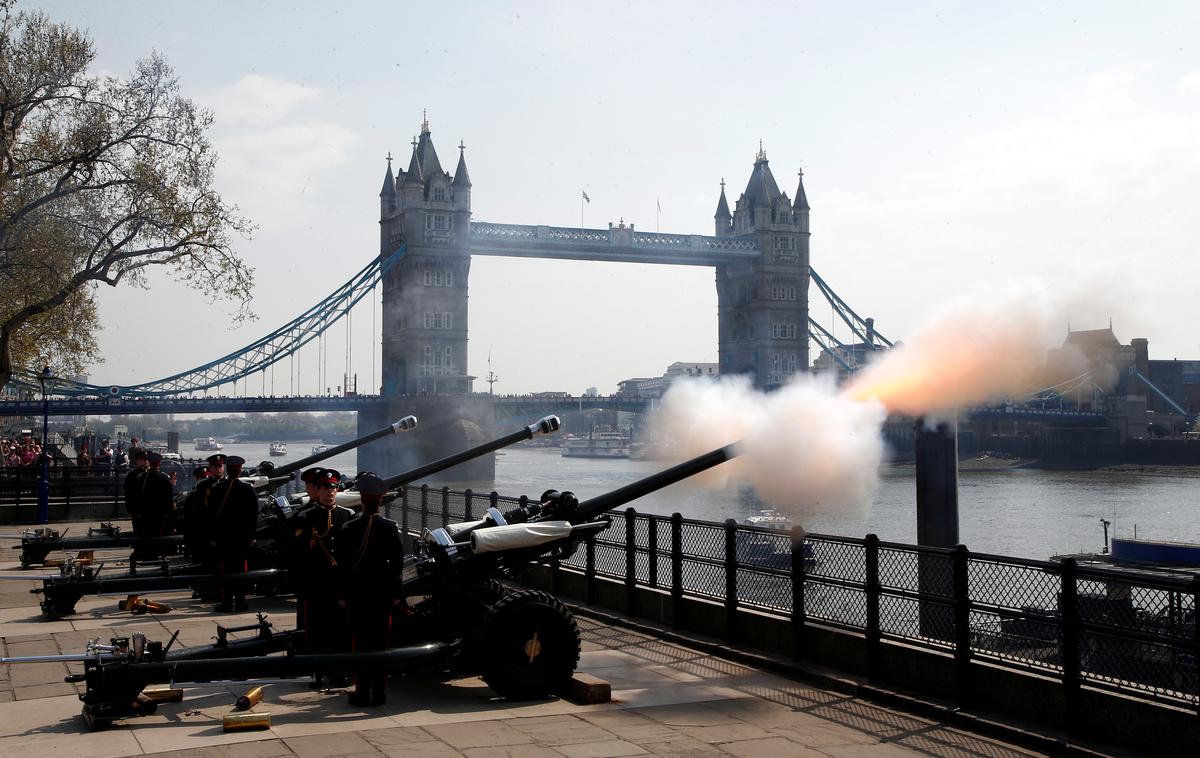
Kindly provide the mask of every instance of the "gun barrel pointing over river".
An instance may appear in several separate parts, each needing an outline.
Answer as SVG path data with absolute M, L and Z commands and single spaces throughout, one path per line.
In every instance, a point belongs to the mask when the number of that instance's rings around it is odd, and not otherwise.
M 411 414 L 387 426 L 364 436 L 330 448 L 322 452 L 273 468 L 271 472 L 272 478 L 286 476 L 337 455 L 381 438 L 416 428 L 418 422 L 416 417 Z

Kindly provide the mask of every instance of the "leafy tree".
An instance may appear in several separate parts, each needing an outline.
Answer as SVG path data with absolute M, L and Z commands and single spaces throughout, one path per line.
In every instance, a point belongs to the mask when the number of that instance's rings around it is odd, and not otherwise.
M 137 63 L 128 79 L 88 74 L 95 53 L 88 35 L 36 12 L 12 12 L 13 0 L 0 0 L 0 385 L 8 381 L 16 365 L 36 368 L 49 363 L 78 373 L 97 360 L 95 287 L 125 282 L 145 288 L 152 267 L 159 267 L 210 297 L 235 301 L 235 319 L 248 318 L 254 272 L 231 250 L 231 234 L 249 235 L 249 224 L 212 187 L 217 156 L 205 135 L 213 117 L 180 94 L 179 81 L 164 58 L 155 52 Z

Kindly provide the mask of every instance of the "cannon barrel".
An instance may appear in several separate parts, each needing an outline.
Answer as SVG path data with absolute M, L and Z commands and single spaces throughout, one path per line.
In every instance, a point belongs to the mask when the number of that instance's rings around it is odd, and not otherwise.
M 88 594 L 127 594 L 131 592 L 142 593 L 183 589 L 194 586 L 214 586 L 224 584 L 249 584 L 282 579 L 287 575 L 285 570 L 271 568 L 226 575 L 212 574 L 173 574 L 149 576 L 127 576 L 99 577 L 88 580 L 54 579 L 48 580 L 44 587 L 34 592 L 51 593 L 55 588 L 62 587 Z
M 449 656 L 459 648 L 457 643 L 433 642 L 375 652 L 318 654 L 232 658 L 202 658 L 139 663 L 114 663 L 103 666 L 94 680 L 89 676 L 89 694 L 93 694 L 91 683 L 110 685 L 128 681 L 153 683 L 160 682 L 186 682 L 283 676 L 306 676 L 315 671 L 377 669 L 400 671 L 428 666 Z
M 384 437 L 413 429 L 417 426 L 417 417 L 409 415 L 388 426 L 364 436 L 330 448 L 323 452 L 314 454 L 299 460 L 273 468 L 271 472 L 271 477 L 289 476 L 294 473 L 326 459 Z
M 98 550 L 126 547 L 136 547 L 170 549 L 182 544 L 183 536 L 173 535 L 140 538 L 122 535 L 110 537 L 102 536 L 49 539 L 31 538 L 28 544 L 43 546 L 56 550 Z M 13 545 L 11 549 L 23 549 L 25 545 Z
M 580 502 L 573 520 L 579 523 L 588 522 L 603 513 L 702 472 L 733 458 L 740 454 L 736 442 L 691 459 L 599 496 Z
M 561 424 L 557 416 L 549 415 L 515 432 L 483 444 L 384 479 L 384 482 L 388 489 L 394 489 L 411 482 L 452 467 L 466 461 L 522 441 L 530 439 L 539 434 L 548 434 L 558 430 Z

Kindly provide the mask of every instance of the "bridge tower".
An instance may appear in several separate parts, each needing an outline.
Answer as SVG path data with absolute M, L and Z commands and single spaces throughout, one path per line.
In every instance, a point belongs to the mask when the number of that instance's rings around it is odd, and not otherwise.
M 778 188 L 761 143 L 749 181 L 731 215 L 723 181 L 715 217 L 717 237 L 755 237 L 761 256 L 753 260 L 722 265 L 715 268 L 718 299 L 719 367 L 721 374 L 747 374 L 758 388 L 771 389 L 781 386 L 793 374 L 808 369 L 809 209 L 801 171 L 794 201 Z
M 474 377 L 467 375 L 469 250 L 471 203 L 471 182 L 465 162 L 465 146 L 460 143 L 457 167 L 453 176 L 442 168 L 426 117 L 415 139 L 407 169 L 393 173 L 390 155 L 380 195 L 380 255 L 386 258 L 405 245 L 405 251 L 382 276 L 382 396 L 386 398 L 389 420 L 414 412 L 421 422 L 416 434 L 399 436 L 382 450 L 364 451 L 366 467 L 385 475 L 481 442 L 491 434 L 494 423 L 491 403 L 471 397 Z M 494 469 L 490 458 L 446 473 L 447 480 L 491 479 Z M 382 419 L 360 418 L 372 414 L 359 414 L 361 429 L 377 428 Z

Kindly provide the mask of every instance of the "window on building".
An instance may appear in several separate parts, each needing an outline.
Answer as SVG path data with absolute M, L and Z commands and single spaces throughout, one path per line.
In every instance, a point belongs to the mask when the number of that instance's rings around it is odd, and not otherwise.
M 450 227 L 449 218 L 448 214 L 426 214 L 425 219 L 425 227 L 427 231 L 448 231 Z
M 436 186 L 433 191 L 433 199 L 440 202 L 445 201 L 447 198 L 446 188 L 440 186 Z
M 772 339 L 795 339 L 797 332 L 796 325 L 789 323 L 772 323 Z

